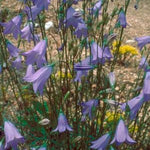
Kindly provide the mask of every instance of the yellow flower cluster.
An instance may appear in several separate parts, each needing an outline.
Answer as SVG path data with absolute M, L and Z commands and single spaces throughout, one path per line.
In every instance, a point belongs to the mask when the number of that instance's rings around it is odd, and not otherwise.
M 60 71 L 59 70 L 56 74 L 56 76 L 58 79 L 63 78 L 67 78 L 72 79 L 72 76 L 68 71 L 67 76 L 66 76 L 64 72 Z M 51 77 L 54 78 L 54 75 L 52 73 Z
M 105 124 L 107 122 L 108 123 L 115 122 L 113 121 L 118 121 L 120 117 L 124 118 L 124 114 L 118 113 L 117 111 L 116 115 L 114 111 L 113 112 L 109 111 L 107 111 L 105 115 L 105 122 L 106 120 Z M 98 119 L 98 124 L 100 125 L 101 124 L 100 115 Z
M 58 78 L 62 78 L 60 77 L 65 78 L 66 77 L 65 73 L 60 71 L 58 71 L 57 74 Z M 67 76 L 67 78 L 70 78 L 71 80 L 72 76 L 68 71 Z
M 123 54 L 121 55 L 129 53 L 130 54 L 134 55 L 138 55 L 139 54 L 138 50 L 134 47 L 130 45 L 122 45 L 124 46 L 120 46 L 119 50 L 119 54 Z M 112 53 L 113 52 L 114 54 L 117 50 L 117 48 L 118 42 L 116 41 L 114 41 L 112 45 L 113 47 Z
M 119 113 L 114 114 L 116 113 L 114 112 L 107 111 L 106 114 L 106 121 L 109 122 L 113 122 L 115 119 L 116 121 L 119 120 L 119 119 L 122 115 L 123 114 Z

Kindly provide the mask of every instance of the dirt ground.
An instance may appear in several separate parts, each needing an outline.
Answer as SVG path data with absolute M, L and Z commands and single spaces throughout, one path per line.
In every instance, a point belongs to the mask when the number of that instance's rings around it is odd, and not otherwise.
M 143 36 L 150 35 L 150 16 L 149 18 L 150 10 L 150 0 L 141 0 L 139 4 L 139 7 L 136 11 L 134 8 L 134 4 L 132 1 L 127 15 L 127 20 L 129 25 L 127 29 L 126 28 L 127 32 L 126 34 L 127 38 L 128 39 L 134 39 L 134 37 L 138 37 Z
M 150 0 L 141 0 L 139 4 L 139 8 L 136 10 L 135 11 L 134 5 L 136 0 L 131 0 L 131 2 L 128 11 L 127 16 L 128 28 L 127 26 L 125 33 L 126 31 L 126 38 L 129 40 L 131 40 L 135 38 L 136 37 L 141 36 L 150 35 L 150 16 L 149 18 L 150 10 Z M 20 8 L 23 8 L 21 4 L 18 0 L 2 0 L 0 8 L 3 9 L 3 8 L 7 8 L 10 12 L 12 14 L 19 12 Z M 53 16 L 50 11 L 49 9 L 48 12 L 47 20 L 51 20 L 53 19 L 52 16 Z M 118 2 L 118 0 L 114 0 L 111 5 L 113 6 L 114 5 Z M 51 0 L 51 3 L 54 4 L 57 2 L 55 0 Z

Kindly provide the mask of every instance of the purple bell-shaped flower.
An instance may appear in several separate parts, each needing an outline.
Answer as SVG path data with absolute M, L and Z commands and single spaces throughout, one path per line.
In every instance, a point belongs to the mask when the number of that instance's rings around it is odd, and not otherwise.
M 67 28 L 70 26 L 72 26 L 76 28 L 77 28 L 79 22 L 80 23 L 84 23 L 83 19 L 82 19 L 80 14 L 75 11 L 74 8 L 70 7 L 67 9 L 66 20 L 65 18 L 64 22 Z
M 109 144 L 110 138 L 110 134 L 108 133 L 104 135 L 95 141 L 91 142 L 92 143 L 92 147 L 91 145 L 90 148 L 95 149 L 101 150 L 105 150 L 108 144 Z
M 32 20 L 32 21 L 36 19 L 37 18 L 37 14 L 38 16 L 43 9 L 42 7 L 38 7 L 35 5 L 31 7 L 31 10 L 30 8 L 26 6 L 24 10 L 25 13 L 27 14 L 28 20 Z
M 145 45 L 150 44 L 150 36 L 146 36 L 142 37 L 135 38 L 136 42 L 137 41 L 139 49 L 142 50 L 142 49 Z
M 92 116 L 92 109 L 98 106 L 98 100 L 97 99 L 93 99 L 86 102 L 82 102 L 81 104 L 82 108 L 82 113 L 83 115 L 81 121 L 85 121 L 85 118 L 88 113 L 90 119 L 94 118 Z
M 146 72 L 146 76 L 144 80 L 144 84 L 143 89 L 144 100 L 145 102 L 150 100 L 150 72 L 148 72 L 150 71 Z
M 7 40 L 6 45 L 8 50 L 11 57 L 17 57 L 19 55 L 20 49 L 19 49 L 13 45 L 13 44 L 8 41 Z
M 126 17 L 124 10 L 122 9 L 119 14 L 119 16 L 118 20 L 120 24 L 123 28 L 126 28 L 127 24 Z
M 78 25 L 76 29 L 74 34 L 78 37 L 76 38 L 81 38 L 83 36 L 85 38 L 87 38 L 88 34 L 88 30 L 85 24 L 83 23 L 78 23 Z
M 22 55 L 27 57 L 26 59 L 26 63 L 27 65 L 36 63 L 39 68 L 42 67 L 43 64 L 46 63 L 46 59 L 45 56 L 46 52 L 47 44 L 46 40 L 41 40 L 33 49 L 27 52 L 22 53 Z
M 4 127 L 5 141 L 6 141 L 5 145 L 5 149 L 7 149 L 11 147 L 12 148 L 15 150 L 19 150 L 17 148 L 17 146 L 19 143 L 23 143 L 25 142 L 24 137 L 20 134 L 18 130 L 14 125 L 15 124 L 13 124 L 9 121 L 5 121 L 4 123 Z
M 143 92 L 140 92 L 142 93 L 138 96 L 130 100 L 126 103 L 125 103 L 120 106 L 123 111 L 127 110 L 126 109 L 127 104 L 128 105 L 130 109 L 130 119 L 133 120 L 136 116 L 137 113 L 141 107 L 144 101 Z
M 129 144 L 133 144 L 137 142 L 133 140 L 129 135 L 128 130 L 123 120 L 121 119 L 120 119 L 116 129 L 115 135 L 113 139 L 110 144 L 116 143 L 118 145 L 123 144 L 121 143 L 125 142 Z
M 28 65 L 27 69 L 26 74 L 23 79 L 25 80 L 31 76 L 35 73 L 34 67 L 30 64 L 31 65 Z
M 52 131 L 54 132 L 59 131 L 61 133 L 67 131 L 65 130 L 72 131 L 74 130 L 69 126 L 66 116 L 63 114 L 62 109 L 59 114 L 58 120 L 58 124 L 55 130 Z
M 90 9 L 90 14 L 95 15 L 96 15 L 96 16 L 100 14 L 101 9 L 102 5 L 102 0 L 98 0 L 95 4 L 93 8 Z
M 12 62 L 12 66 L 18 70 L 22 69 L 23 68 L 22 64 L 22 60 L 20 56 L 19 56 L 13 61 Z
M 39 39 L 38 35 L 34 34 L 33 36 L 33 25 L 34 24 L 30 23 L 24 27 L 21 31 L 21 38 L 27 40 L 29 42 L 32 40 L 36 42 L 40 41 L 39 40 Z
M 96 64 L 99 63 L 104 64 L 105 63 L 105 59 L 109 59 L 109 61 L 111 57 L 112 59 L 112 55 L 109 48 L 110 47 L 101 48 L 97 43 L 93 42 L 92 42 L 91 46 L 92 60 L 92 64 Z
M 5 26 L 4 32 L 2 33 L 7 34 L 11 34 L 12 33 L 15 39 L 17 39 L 19 34 L 21 34 L 20 26 L 21 26 L 22 19 L 22 15 L 20 15 L 22 14 L 18 15 L 8 22 L 6 23 L 0 23 L 0 26 L 1 24 L 4 28 Z
M 40 7 L 44 8 L 44 9 L 48 10 L 48 5 L 50 4 L 50 0 L 36 0 L 34 4 L 39 8 Z
M 89 70 L 93 69 L 93 68 L 90 64 L 90 57 L 88 57 L 86 58 L 80 62 L 75 64 L 74 67 L 77 72 L 76 76 L 74 80 L 75 82 L 79 81 L 77 82 L 81 82 L 81 77 L 83 76 L 87 76 Z
M 33 83 L 33 89 L 35 93 L 38 91 L 39 91 L 42 96 L 43 92 L 43 89 L 45 84 L 52 72 L 52 65 L 47 65 L 49 66 L 45 66 L 36 71 L 34 74 L 31 73 L 33 70 L 29 70 L 32 71 L 29 73 L 32 75 L 26 75 L 28 76 L 24 78 L 25 81 Z

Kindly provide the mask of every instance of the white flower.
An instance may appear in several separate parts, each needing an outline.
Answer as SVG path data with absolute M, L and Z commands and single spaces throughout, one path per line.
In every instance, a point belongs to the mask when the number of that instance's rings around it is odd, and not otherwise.
M 46 125 L 50 123 L 50 120 L 46 118 L 40 121 L 39 122 L 40 125 Z
M 45 30 L 47 30 L 51 28 L 52 27 L 54 27 L 54 25 L 52 21 L 49 21 L 45 23 Z

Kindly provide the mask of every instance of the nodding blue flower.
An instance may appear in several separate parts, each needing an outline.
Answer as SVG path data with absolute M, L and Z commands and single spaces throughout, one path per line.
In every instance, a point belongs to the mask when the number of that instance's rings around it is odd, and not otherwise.
M 115 85 L 115 81 L 116 81 L 114 72 L 110 72 L 108 76 L 109 78 L 109 82 L 111 86 L 114 86 Z
M 90 59 L 91 59 L 89 55 L 88 57 L 87 57 L 80 62 L 76 63 L 74 66 L 82 65 L 83 66 L 90 65 Z
M 137 41 L 139 49 L 142 50 L 142 49 L 145 45 L 150 44 L 150 36 L 146 36 L 142 37 L 135 38 L 136 42 Z
M 145 102 L 150 100 L 150 72 L 148 72 L 150 71 L 146 72 L 146 76 L 145 76 L 143 90 L 144 100 Z
M 15 57 L 17 57 L 19 55 L 20 49 L 19 49 L 12 44 L 11 42 L 7 41 L 6 44 L 7 48 L 9 52 L 10 56 Z
M 92 147 L 91 145 L 90 148 L 95 149 L 101 150 L 105 150 L 110 141 L 110 137 L 111 138 L 109 133 L 106 134 L 96 140 L 90 143 L 92 143 Z
M 97 43 L 93 42 L 92 42 L 91 46 L 92 60 L 92 64 L 102 63 L 103 65 L 105 63 L 105 59 L 109 59 L 109 61 L 111 57 L 112 59 L 112 55 L 110 51 L 109 47 L 104 47 L 103 49 L 100 47 L 99 46 Z
M 119 14 L 118 20 L 120 24 L 123 28 L 126 28 L 127 24 L 126 17 L 126 15 L 123 9 L 122 8 Z
M 39 8 L 43 7 L 41 8 L 48 10 L 48 5 L 49 5 L 51 0 L 37 0 L 33 3 Z
M 81 121 L 85 121 L 86 114 L 87 115 L 89 115 L 89 118 L 92 119 L 93 119 L 92 113 L 92 109 L 98 106 L 98 100 L 97 99 L 93 99 L 86 102 L 82 102 L 81 104 L 82 108 L 82 116 L 83 114 Z
M 63 114 L 62 109 L 59 114 L 58 120 L 58 124 L 55 130 L 52 131 L 54 132 L 59 131 L 61 133 L 67 131 L 65 130 L 72 131 L 74 130 L 69 126 L 66 116 Z
M 89 65 L 75 65 L 74 68 L 76 71 L 85 71 L 93 69 L 93 66 Z
M 81 15 L 78 15 L 80 14 L 76 12 L 74 8 L 70 7 L 67 9 L 66 18 L 64 21 L 64 23 L 68 29 L 69 26 L 72 26 L 76 28 L 77 28 L 79 22 L 80 23 L 84 23 L 83 18 L 82 20 Z
M 93 42 L 91 45 L 92 61 L 92 63 L 102 62 L 100 63 L 104 64 L 105 60 L 102 56 L 103 51 L 99 46 L 97 43 Z
M 11 148 L 15 150 L 18 150 L 17 145 L 20 143 L 24 143 L 25 141 L 24 137 L 20 134 L 18 130 L 14 125 L 15 124 L 13 124 L 9 121 L 5 121 L 4 123 L 4 127 L 5 141 L 6 142 L 5 145 L 5 149 Z
M 128 130 L 123 120 L 121 118 L 118 123 L 114 137 L 110 144 L 116 143 L 116 145 L 119 145 L 123 143 L 124 142 L 126 142 L 128 144 L 133 144 L 137 142 L 133 140 L 129 135 Z
M 147 58 L 143 56 L 141 59 L 140 64 L 139 62 L 139 67 L 140 69 L 144 69 L 146 72 L 148 65 L 149 67 L 147 60 L 145 59 Z
M 80 62 L 79 62 L 74 65 L 74 69 L 77 71 L 86 71 L 90 70 L 94 68 L 91 64 L 90 66 L 90 57 L 88 57 L 86 58 Z
M 41 40 L 33 49 L 27 52 L 22 53 L 22 55 L 27 57 L 26 59 L 26 63 L 27 65 L 36 63 L 39 68 L 43 66 L 44 63 L 46 63 L 46 59 L 45 56 L 46 52 L 47 44 L 46 40 Z
M 102 4 L 102 0 L 98 0 L 95 4 L 93 8 L 90 9 L 90 14 L 97 16 L 99 15 L 101 10 Z
M 41 96 L 43 93 L 43 89 L 45 85 L 46 82 L 51 74 L 53 69 L 52 65 L 48 65 L 46 66 L 45 66 L 41 68 L 34 73 L 32 74 L 31 72 L 31 75 L 24 78 L 25 81 L 33 83 L 33 89 L 36 94 L 38 90 L 39 91 Z
M 79 62 L 74 65 L 74 69 L 76 66 L 76 69 L 75 69 L 77 72 L 76 76 L 74 80 L 75 82 L 79 81 L 77 82 L 81 82 L 81 77 L 83 76 L 87 76 L 88 72 L 88 70 L 94 69 L 93 68 L 90 64 L 90 57 L 88 57 L 86 58 L 80 62 Z
M 5 27 L 5 28 L 3 33 L 6 34 L 11 34 L 11 32 L 16 40 L 18 37 L 19 34 L 20 36 L 21 32 L 20 28 L 22 20 L 22 15 L 20 14 L 18 15 L 9 21 L 10 22 L 4 23 L 0 23 L 1 26 Z
M 75 10 L 74 14 L 73 12 L 73 17 L 82 19 L 80 18 L 82 15 L 81 11 L 77 9 L 78 10 Z M 82 23 L 83 23 L 83 22 L 82 21 Z
M 35 73 L 34 67 L 30 64 L 30 66 L 29 64 L 27 68 L 26 75 L 22 78 L 25 80 L 31 76 Z
M 43 9 L 42 7 L 38 7 L 35 5 L 31 7 L 31 10 L 30 8 L 26 6 L 24 10 L 24 13 L 26 13 L 28 18 L 28 20 L 30 20 L 34 21 L 37 17 L 38 13 L 39 15 L 40 13 Z
M 126 110 L 126 106 L 128 105 L 130 109 L 130 119 L 132 120 L 136 117 L 137 113 L 141 107 L 144 101 L 144 99 L 143 92 L 141 92 L 139 96 L 135 97 L 127 102 L 128 103 L 123 103 L 120 107 L 124 112 Z
M 21 57 L 19 56 L 13 61 L 12 62 L 12 66 L 18 70 L 21 70 L 23 68 L 22 64 L 21 60 L 22 61 Z
M 39 39 L 38 35 L 34 34 L 33 36 L 33 25 L 34 24 L 30 23 L 24 27 L 21 31 L 21 38 L 27 40 L 29 42 L 32 40 L 36 42 L 40 41 L 39 40 Z
M 77 37 L 77 38 L 81 38 L 83 36 L 85 38 L 89 37 L 88 36 L 88 31 L 87 27 L 85 23 L 78 23 L 78 25 L 74 33 Z

